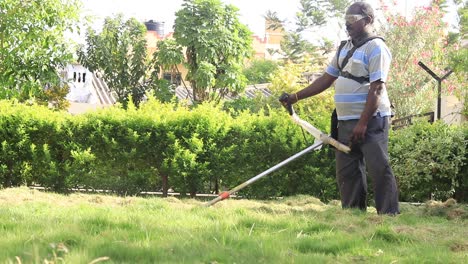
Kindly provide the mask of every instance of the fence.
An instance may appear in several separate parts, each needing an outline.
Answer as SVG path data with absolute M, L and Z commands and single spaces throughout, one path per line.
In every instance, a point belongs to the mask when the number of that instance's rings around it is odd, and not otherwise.
M 425 118 L 431 123 L 435 122 L 434 121 L 434 112 L 428 112 L 428 113 L 413 115 L 408 116 L 403 118 L 393 120 L 392 123 L 392 127 L 394 130 L 397 129 L 405 127 L 411 125 L 413 121 L 413 119 L 418 118 Z

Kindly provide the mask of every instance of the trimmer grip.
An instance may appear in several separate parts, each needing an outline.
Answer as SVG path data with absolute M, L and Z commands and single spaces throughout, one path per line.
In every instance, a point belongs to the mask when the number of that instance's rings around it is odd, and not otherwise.
M 351 151 L 350 147 L 347 146 L 332 138 L 328 136 L 322 136 L 322 141 L 333 146 L 340 151 L 345 152 L 343 153 L 348 153 Z
M 279 98 L 279 100 L 281 103 L 286 109 L 290 115 L 293 115 L 294 111 L 290 102 L 289 104 L 289 96 L 291 96 L 287 93 L 283 93 Z

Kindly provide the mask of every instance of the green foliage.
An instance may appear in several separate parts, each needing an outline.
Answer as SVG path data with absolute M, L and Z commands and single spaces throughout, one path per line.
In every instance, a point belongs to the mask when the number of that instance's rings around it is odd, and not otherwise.
M 64 32 L 76 30 L 79 17 L 80 2 L 76 0 L 30 0 L 26 1 L 10 0 L 1 0 L 0 5 L 0 99 L 16 98 L 21 101 L 38 98 L 38 100 L 47 103 L 49 99 L 48 94 L 44 92 L 44 86 L 61 86 L 58 71 L 72 60 L 71 41 L 64 37 Z
M 0 182 L 5 187 L 37 184 L 56 191 L 66 192 L 71 188 L 104 189 L 121 194 L 137 194 L 143 191 L 166 191 L 170 188 L 177 192 L 193 196 L 199 193 L 216 193 L 232 188 L 290 157 L 313 143 L 313 138 L 292 122 L 286 111 L 278 106 L 254 113 L 247 111 L 227 112 L 212 103 L 201 104 L 192 109 L 175 103 L 162 103 L 151 97 L 138 108 L 130 104 L 127 109 L 108 108 L 82 115 L 74 116 L 52 111 L 43 106 L 30 106 L 4 101 L 0 102 Z M 431 198 L 444 199 L 450 196 L 464 202 L 467 185 L 467 127 L 452 127 L 438 123 L 432 125 L 419 123 L 411 127 L 395 131 L 391 136 L 390 153 L 393 168 L 398 179 L 403 201 L 421 201 Z M 299 158 L 238 193 L 243 197 L 264 198 L 302 194 L 311 194 L 325 201 L 338 198 L 335 180 L 334 153 L 328 146 Z M 327 131 L 330 115 L 321 113 L 314 116 L 300 115 L 323 131 Z M 313 113 L 326 106 L 317 102 L 314 112 L 305 108 L 296 109 L 302 113 Z
M 243 71 L 243 73 L 247 79 L 249 84 L 257 84 L 266 83 L 270 82 L 271 78 L 271 74 L 278 68 L 278 63 L 274 61 L 265 59 L 255 59 L 250 62 L 250 65 L 246 67 Z
M 68 159 L 68 154 L 62 152 L 63 146 L 69 144 L 63 137 L 62 120 L 58 113 L 52 112 L 48 108 L 36 106 L 30 107 L 21 104 L 2 102 L 0 106 L 2 115 L 1 122 L 2 128 L 0 140 L 2 145 L 2 150 L 0 156 L 0 162 L 2 165 L 2 172 L 0 178 L 4 187 L 17 186 L 21 184 L 31 184 L 34 182 L 41 182 L 46 186 L 58 191 L 65 191 L 65 182 L 67 175 L 67 170 L 71 160 Z
M 301 31 L 306 29 L 325 25 L 330 18 L 342 16 L 345 12 L 347 7 L 353 2 L 357 2 L 358 1 L 344 0 L 301 0 L 301 6 L 300 10 L 297 15 L 298 19 L 297 21 L 297 25 Z
M 86 46 L 82 46 L 79 52 L 79 61 L 92 72 L 97 73 L 101 73 L 109 88 L 116 93 L 117 99 L 120 103 L 126 107 L 131 96 L 133 102 L 137 107 L 144 96 L 146 91 L 153 87 L 157 81 L 147 77 L 155 78 L 160 69 L 150 67 L 155 65 L 147 63 L 147 55 L 145 35 L 146 31 L 145 26 L 134 18 L 124 21 L 123 15 L 119 14 L 112 18 L 108 17 L 105 19 L 102 32 L 98 33 L 93 28 L 88 28 L 86 36 Z
M 223 109 L 228 112 L 233 116 L 237 116 L 244 112 L 249 112 L 254 114 L 261 112 L 268 114 L 270 109 L 275 108 L 279 108 L 282 106 L 278 102 L 277 98 L 273 96 L 268 97 L 264 96 L 261 92 L 257 92 L 257 94 L 252 98 L 246 97 L 248 96 L 243 96 L 236 98 L 232 100 L 227 100 L 223 101 Z
M 454 92 L 460 100 L 460 101 L 465 102 L 463 111 L 464 117 L 468 116 L 468 105 L 466 102 L 468 102 L 468 89 L 466 86 L 466 81 L 468 78 L 468 50 L 466 46 L 466 42 L 468 29 L 468 1 L 459 1 L 459 7 L 458 11 L 459 21 L 459 32 L 449 35 L 449 45 L 453 46 L 453 48 L 449 50 L 449 67 L 454 71 L 454 75 L 457 77 L 459 82 L 462 86 Z M 465 40 L 465 47 L 463 45 Z
M 467 148 L 468 138 L 468 128 L 466 125 L 462 126 L 450 126 L 440 122 L 432 124 L 422 121 L 409 127 L 394 131 L 391 137 L 390 144 L 390 152 L 393 170 L 398 180 L 400 191 L 400 199 L 403 201 L 425 201 L 431 199 L 444 200 L 455 195 L 462 200 L 466 199 L 465 194 L 468 189 L 467 167 L 468 159 L 468 152 Z
M 279 96 L 283 92 L 293 93 L 303 88 L 305 84 L 304 79 L 301 74 L 308 71 L 307 65 L 301 64 L 286 63 L 278 68 L 273 74 L 271 78 L 271 84 L 269 88 L 273 93 Z
M 177 65 L 183 64 L 185 60 L 183 55 L 182 48 L 175 40 L 171 39 L 166 39 L 158 41 L 157 46 L 157 51 L 153 53 L 153 58 L 151 62 L 154 65 L 153 68 L 160 69 L 164 72 L 169 71 L 171 74 L 171 82 L 166 81 L 168 80 L 162 79 L 158 80 L 158 75 L 160 71 L 156 70 L 153 73 L 151 86 L 155 96 L 163 102 L 167 102 L 171 101 L 174 96 L 173 90 L 170 84 L 175 82 L 178 74 L 180 74 L 180 72 Z M 185 82 L 182 80 L 183 83 L 185 87 Z
M 172 70 L 176 65 L 184 63 L 184 58 L 182 48 L 175 40 L 171 39 L 167 39 L 157 42 L 157 51 L 152 55 L 156 58 L 154 59 L 163 70 Z
M 320 94 L 302 101 L 298 104 L 294 105 L 296 112 L 298 112 L 300 116 L 306 117 L 310 117 L 311 120 L 307 120 L 312 124 L 323 131 L 329 131 L 330 125 L 330 117 L 334 107 L 333 95 L 334 91 L 330 89 Z M 304 81 L 303 72 L 309 72 L 310 68 L 309 65 L 288 63 L 283 66 L 279 67 L 277 71 L 273 74 L 271 84 L 269 88 L 277 99 L 284 91 L 291 94 L 300 90 L 307 85 Z
M 301 130 L 291 122 L 284 109 L 270 109 L 267 115 L 261 112 L 254 114 L 239 111 L 234 116 L 211 104 L 203 104 L 193 109 L 173 104 L 163 104 L 151 98 L 138 109 L 129 105 L 127 110 L 110 108 L 80 116 L 69 116 L 58 113 L 50 114 L 49 110 L 38 106 L 28 107 L 5 102 L 1 103 L 0 119 L 2 123 L 1 138 L 2 146 L 0 179 L 4 186 L 16 186 L 24 184 L 38 184 L 57 191 L 65 191 L 71 187 L 111 190 L 121 194 L 131 194 L 171 187 L 176 191 L 193 195 L 197 193 L 217 192 L 231 188 L 292 155 L 312 142 L 309 136 L 306 143 Z M 260 192 L 255 188 L 247 188 L 242 194 L 251 197 L 262 197 L 298 193 L 314 193 L 326 199 L 335 198 L 334 185 L 333 169 L 317 170 L 315 167 L 334 166 L 327 153 L 318 152 L 312 155 L 305 168 L 302 163 L 294 163 L 293 172 L 278 172 Z M 305 179 L 313 174 L 322 185 L 298 184 L 299 180 Z M 167 175 L 169 186 L 163 187 L 163 179 Z
M 70 103 L 66 98 L 66 97 L 69 92 L 69 87 L 67 84 L 63 83 L 64 84 L 52 85 L 48 85 L 44 90 L 43 96 L 38 97 L 43 100 L 39 100 L 43 104 L 47 103 L 48 106 L 54 109 L 62 110 L 66 110 L 69 107 Z
M 0 189 L 0 263 L 121 263 L 270 263 L 274 264 L 289 263 L 442 263 L 466 263 L 467 233 L 466 227 L 468 210 L 464 204 L 454 204 L 446 207 L 446 215 L 438 210 L 426 212 L 426 205 L 419 206 L 403 205 L 401 215 L 394 217 L 377 216 L 375 212 L 364 213 L 351 210 L 342 210 L 338 205 L 324 204 L 314 197 L 304 195 L 268 201 L 230 200 L 224 201 L 210 208 L 203 207 L 203 200 L 150 197 L 118 197 L 107 195 L 75 193 L 68 195 L 61 195 L 22 188 Z
M 276 51 L 284 56 L 287 61 L 295 63 L 308 62 L 318 66 L 323 66 L 327 60 L 329 52 L 332 52 L 332 43 L 325 37 L 320 37 L 316 39 L 319 44 L 313 44 L 304 38 L 304 32 L 309 31 L 313 31 L 327 23 L 331 19 L 343 15 L 346 9 L 351 3 L 357 1 L 341 0 L 301 0 L 299 10 L 296 14 L 295 24 L 296 28 L 287 30 L 284 38 L 281 43 L 281 51 Z M 265 17 L 270 23 L 270 29 L 286 28 L 284 26 L 288 21 L 280 19 L 276 12 L 268 11 Z
M 280 44 L 281 50 L 283 54 L 287 59 L 289 61 L 296 63 L 304 62 L 304 57 L 307 55 L 316 51 L 317 47 L 313 45 L 308 41 L 304 39 L 300 33 L 296 32 L 287 32 L 284 37 Z
M 225 5 L 219 0 L 185 0 L 182 9 L 177 12 L 174 28 L 174 37 L 177 43 L 186 48 L 186 53 L 188 72 L 187 79 L 191 82 L 191 87 L 194 91 L 194 101 L 198 102 L 210 100 L 217 100 L 232 92 L 236 93 L 240 92 L 245 88 L 246 80 L 242 73 L 242 66 L 245 59 L 251 56 L 252 50 L 252 44 L 251 33 L 246 26 L 240 23 L 238 17 L 238 9 L 231 5 Z
M 447 28 L 447 24 L 442 21 L 444 14 L 441 4 L 436 0 L 430 6 L 424 7 L 416 10 L 412 18 L 408 19 L 401 15 L 396 13 L 392 13 L 390 8 L 385 11 L 385 15 L 388 22 L 387 27 L 383 33 L 387 43 L 392 52 L 393 58 L 387 87 L 390 98 L 395 107 L 396 117 L 404 117 L 409 115 L 418 114 L 431 111 L 436 100 L 437 94 L 436 81 L 417 64 L 420 60 L 439 76 L 443 76 L 446 71 L 445 68 L 450 65 L 447 53 L 454 46 L 445 44 L 447 36 L 443 33 Z M 443 93 L 448 94 L 452 93 L 456 90 L 465 90 L 463 82 L 458 82 L 453 78 L 449 78 L 443 84 Z

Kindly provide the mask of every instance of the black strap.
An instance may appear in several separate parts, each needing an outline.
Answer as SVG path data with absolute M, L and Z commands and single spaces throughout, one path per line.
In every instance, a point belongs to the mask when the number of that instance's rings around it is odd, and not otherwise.
M 341 42 L 338 49 L 336 57 L 336 61 L 339 69 L 341 72 L 341 69 L 339 63 L 339 56 L 341 51 L 344 46 L 349 41 L 345 40 L 343 41 L 341 41 Z
M 367 83 L 369 83 L 370 79 L 369 77 L 363 77 L 365 76 L 358 77 L 353 75 L 348 72 L 345 71 L 343 72 L 344 71 L 340 72 L 340 76 L 344 77 L 345 78 L 351 79 L 357 82 L 362 84 Z
M 368 42 L 374 39 L 379 38 L 385 41 L 382 37 L 376 36 L 372 36 L 368 38 L 367 38 L 360 42 L 356 45 L 349 51 L 348 52 L 346 56 L 343 60 L 341 65 L 338 63 L 339 53 L 343 46 L 344 46 L 343 41 L 341 43 L 338 52 L 337 61 L 338 67 L 340 71 L 341 72 L 344 67 L 345 67 L 349 60 L 357 49 Z

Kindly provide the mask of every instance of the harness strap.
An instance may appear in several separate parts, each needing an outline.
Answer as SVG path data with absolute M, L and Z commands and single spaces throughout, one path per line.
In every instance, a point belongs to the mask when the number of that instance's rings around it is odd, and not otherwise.
M 353 75 L 348 72 L 345 71 L 343 72 L 344 71 L 340 72 L 340 76 L 341 76 L 345 78 L 351 79 L 357 82 L 362 84 L 367 83 L 369 83 L 370 80 L 369 77 L 363 77 L 365 76 L 358 77 Z
M 363 83 L 368 83 L 369 81 L 369 77 L 359 77 L 355 76 L 348 72 L 344 72 L 341 70 L 345 67 L 349 60 L 357 49 L 367 43 L 367 42 L 377 38 L 379 38 L 385 41 L 382 37 L 376 36 L 372 36 L 368 38 L 367 38 L 360 42 L 356 45 L 350 50 L 349 50 L 347 54 L 343 60 L 341 66 L 339 63 L 339 55 L 341 51 L 341 50 L 347 42 L 348 41 L 342 41 L 340 44 L 337 55 L 337 62 L 338 68 L 340 72 L 340 76 L 354 80 L 362 84 Z

